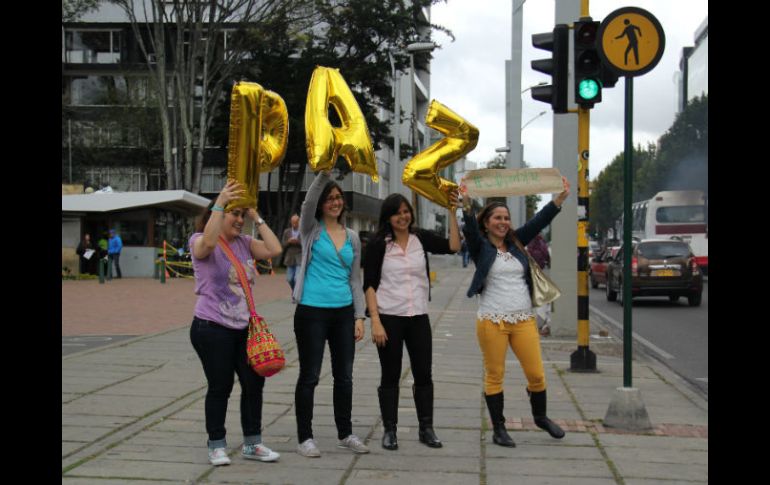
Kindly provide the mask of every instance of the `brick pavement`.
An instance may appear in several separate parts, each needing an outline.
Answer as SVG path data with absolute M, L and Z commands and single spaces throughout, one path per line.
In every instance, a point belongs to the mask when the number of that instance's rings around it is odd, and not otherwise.
M 144 278 L 121 278 L 99 284 L 98 280 L 62 280 L 62 336 L 91 335 L 147 335 L 189 325 L 195 303 L 194 284 L 193 279 L 170 278 L 162 285 L 159 280 Z M 290 298 L 290 289 L 283 275 L 261 275 L 255 293 L 255 303 L 260 304 L 277 299 Z

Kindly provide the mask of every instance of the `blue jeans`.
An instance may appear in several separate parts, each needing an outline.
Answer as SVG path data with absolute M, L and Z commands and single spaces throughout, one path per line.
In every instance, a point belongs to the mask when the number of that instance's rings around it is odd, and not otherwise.
M 333 381 L 333 408 L 339 439 L 343 439 L 352 434 L 351 412 L 352 408 L 352 375 L 355 347 L 354 324 L 354 310 L 353 305 L 340 308 L 322 308 L 298 304 L 294 318 L 294 329 L 299 357 L 300 369 L 295 391 L 295 407 L 299 444 L 313 437 L 312 426 L 315 388 L 319 381 L 325 345 L 328 339 L 331 358 Z
M 205 400 L 205 418 L 210 448 L 226 447 L 226 434 L 225 421 L 229 397 L 234 383 L 234 374 L 238 375 L 242 391 L 240 403 L 241 424 L 245 442 L 249 444 L 261 443 L 262 396 L 265 379 L 254 372 L 248 362 L 246 351 L 246 342 L 248 329 L 233 330 L 213 322 L 194 317 L 190 331 L 191 342 L 201 361 L 208 383 L 208 389 Z
M 297 264 L 292 266 L 286 266 L 286 278 L 293 292 L 295 286 L 296 280 L 296 275 L 299 268 Z

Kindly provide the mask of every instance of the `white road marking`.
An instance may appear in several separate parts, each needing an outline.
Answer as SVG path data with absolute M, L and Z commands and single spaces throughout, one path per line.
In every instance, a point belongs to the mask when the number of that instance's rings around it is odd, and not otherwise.
M 632 337 L 648 348 L 666 359 L 675 359 L 675 357 L 661 349 L 636 333 L 637 332 L 632 332 Z M 590 310 L 594 312 L 611 324 L 623 332 L 623 325 L 602 312 L 592 305 L 589 305 Z

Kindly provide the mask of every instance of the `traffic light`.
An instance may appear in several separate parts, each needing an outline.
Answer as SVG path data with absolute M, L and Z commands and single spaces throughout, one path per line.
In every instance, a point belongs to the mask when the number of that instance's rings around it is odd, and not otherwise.
M 591 20 L 591 17 L 583 17 L 574 23 L 574 62 L 575 102 L 583 108 L 589 109 L 602 100 L 603 76 L 606 81 L 611 81 L 610 72 L 604 69 L 597 50 L 597 35 L 600 22 Z
M 552 85 L 536 86 L 531 88 L 531 94 L 533 99 L 551 104 L 553 112 L 560 114 L 567 113 L 568 71 L 569 42 L 568 35 L 569 30 L 567 24 L 557 24 L 551 33 L 532 34 L 532 46 L 553 52 L 552 59 L 542 59 L 531 61 L 531 67 L 535 70 L 552 76 Z

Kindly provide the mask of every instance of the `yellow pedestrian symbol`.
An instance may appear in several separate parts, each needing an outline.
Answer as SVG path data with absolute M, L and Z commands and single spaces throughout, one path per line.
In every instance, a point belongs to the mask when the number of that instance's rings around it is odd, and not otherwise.
M 618 76 L 637 76 L 645 73 L 652 69 L 659 61 L 662 56 L 665 45 L 665 37 L 661 25 L 653 15 L 642 9 L 634 7 L 626 7 L 617 10 L 608 15 L 602 22 L 597 33 L 599 40 L 599 54 L 604 64 L 609 66 Z

